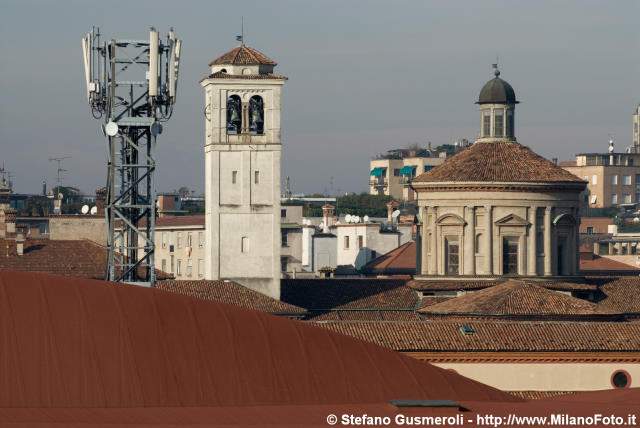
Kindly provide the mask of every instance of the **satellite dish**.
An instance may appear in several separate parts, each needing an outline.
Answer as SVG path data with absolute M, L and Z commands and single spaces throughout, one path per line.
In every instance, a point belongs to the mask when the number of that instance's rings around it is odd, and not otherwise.
M 352 217 L 352 218 L 355 224 L 356 223 L 360 223 L 360 217 L 358 216 L 354 216 L 356 217 Z
M 98 211 L 97 207 L 95 206 L 93 206 L 90 211 L 91 216 L 92 215 L 96 215 Z
M 106 135 L 112 137 L 118 134 L 118 125 L 114 122 L 113 121 L 109 121 L 105 126 L 105 131 Z
M 400 215 L 400 211 L 399 210 L 395 210 L 392 214 L 392 218 L 394 218 L 394 219 L 398 217 Z
M 345 217 L 345 222 L 350 223 L 351 221 L 352 216 L 350 214 L 346 214 Z
M 63 195 L 62 193 L 58 193 L 57 195 L 57 199 L 61 200 L 63 199 Z
M 365 223 L 369 222 L 369 218 L 370 219 L 368 215 L 365 215 L 364 217 L 364 221 Z
M 324 222 L 320 222 L 319 227 L 320 228 L 324 228 Z
M 81 209 L 82 214 L 87 214 L 89 211 L 89 206 L 87 205 L 83 205 Z
M 638 217 L 634 217 L 633 222 L 635 223 L 640 222 L 640 218 Z

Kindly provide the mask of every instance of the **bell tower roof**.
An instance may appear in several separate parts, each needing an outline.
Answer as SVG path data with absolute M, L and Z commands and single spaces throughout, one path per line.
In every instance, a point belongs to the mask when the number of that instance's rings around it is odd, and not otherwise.
M 243 45 L 236 47 L 217 58 L 208 64 L 209 66 L 218 65 L 269 65 L 274 66 L 278 64 L 256 49 Z
M 481 90 L 477 104 L 515 104 L 519 102 L 516 99 L 515 92 L 511 85 L 507 82 L 499 77 L 501 72 L 497 69 L 497 64 L 493 64 L 495 77 L 484 85 Z

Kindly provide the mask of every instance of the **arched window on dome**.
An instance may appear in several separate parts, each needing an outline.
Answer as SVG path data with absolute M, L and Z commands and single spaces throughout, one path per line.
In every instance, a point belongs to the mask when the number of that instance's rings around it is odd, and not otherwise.
M 264 113 L 263 100 L 260 96 L 256 95 L 250 98 L 249 113 L 249 119 L 250 123 L 249 126 L 250 134 L 257 135 L 262 135 L 264 132 Z
M 241 131 L 242 122 L 241 115 L 241 98 L 237 95 L 231 95 L 227 100 L 227 134 L 239 134 Z
M 485 109 L 487 110 L 482 110 L 482 137 L 489 137 L 491 133 L 491 113 L 490 109 Z
M 503 137 L 504 135 L 503 126 L 504 128 L 504 109 L 500 108 L 496 108 L 498 109 L 494 109 L 494 136 L 497 137 Z

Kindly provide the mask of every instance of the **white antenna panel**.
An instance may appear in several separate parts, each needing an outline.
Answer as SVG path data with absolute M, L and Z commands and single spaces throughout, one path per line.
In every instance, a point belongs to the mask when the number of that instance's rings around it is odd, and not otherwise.
M 92 215 L 96 215 L 98 211 L 97 207 L 95 206 L 93 206 L 90 211 L 91 216 Z
M 148 92 L 149 96 L 154 97 L 158 96 L 158 69 L 159 65 L 158 60 L 158 50 L 159 42 L 158 33 L 153 27 L 150 31 L 149 54 L 149 83 Z
M 90 86 L 91 80 L 91 65 L 92 67 L 91 55 L 92 51 L 91 46 L 91 42 L 92 36 L 90 32 L 86 38 L 82 39 L 83 58 L 84 62 L 85 76 L 86 84 L 87 98 L 88 102 L 91 102 L 91 90 Z
M 177 84 L 179 71 L 179 67 L 181 46 L 181 40 L 175 40 L 172 49 L 170 64 L 169 89 L 169 96 L 175 100 L 177 92 Z

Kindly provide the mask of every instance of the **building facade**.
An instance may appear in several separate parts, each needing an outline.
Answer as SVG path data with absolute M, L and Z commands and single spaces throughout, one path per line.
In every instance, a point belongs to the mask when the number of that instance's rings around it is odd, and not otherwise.
M 417 193 L 422 224 L 420 256 L 421 260 L 420 275 L 429 277 L 450 276 L 545 276 L 576 275 L 579 269 L 578 250 L 579 196 L 586 186 L 585 182 L 516 142 L 514 120 L 516 99 L 514 89 L 500 77 L 496 67 L 495 77 L 482 88 L 478 101 L 481 119 L 480 137 L 473 146 L 455 155 L 439 166 L 417 177 L 412 184 Z
M 401 200 L 410 201 L 415 200 L 415 195 L 409 184 L 412 179 L 421 174 L 444 162 L 446 158 L 446 153 L 442 152 L 440 157 L 436 152 L 433 157 L 416 157 L 412 156 L 399 159 L 387 159 L 383 158 L 370 160 L 370 194 L 375 195 L 386 195 L 391 197 L 396 200 Z
M 229 279 L 274 298 L 279 298 L 281 261 L 280 220 L 280 177 L 281 155 L 280 112 L 281 89 L 287 78 L 273 73 L 276 63 L 255 49 L 241 45 L 210 62 L 211 74 L 200 82 L 205 91 L 205 163 L 206 239 L 209 244 L 205 259 L 206 279 Z

